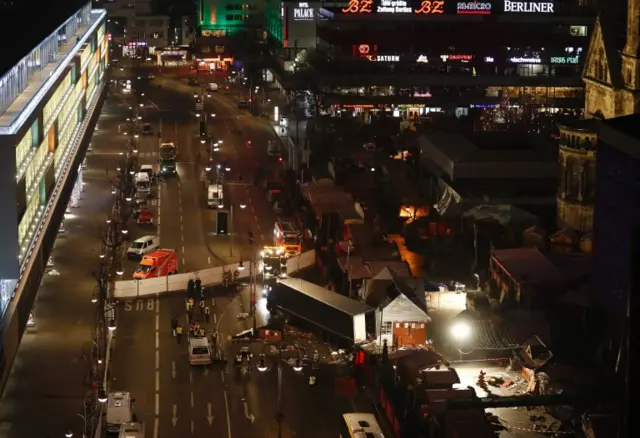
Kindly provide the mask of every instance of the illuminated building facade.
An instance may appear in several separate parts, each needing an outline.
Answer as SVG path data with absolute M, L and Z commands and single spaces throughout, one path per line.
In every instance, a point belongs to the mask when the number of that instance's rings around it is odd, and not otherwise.
M 197 9 L 196 13 L 197 25 L 200 31 L 200 35 L 204 37 L 223 37 L 256 30 L 263 26 L 263 13 L 264 11 L 263 2 L 256 0 L 226 0 L 222 1 L 208 0 L 200 0 L 196 1 Z
M 584 90 L 581 75 L 596 12 L 579 1 L 518 1 L 496 0 L 488 1 L 355 0 L 337 5 L 269 0 L 265 14 L 265 26 L 277 51 L 278 45 L 286 71 L 298 70 L 301 59 L 311 66 L 312 76 L 330 104 L 411 104 L 414 98 L 431 107 L 449 107 L 453 101 L 468 108 L 498 105 L 503 97 L 508 97 L 512 104 L 536 106 L 554 111 L 559 108 L 582 109 Z M 301 56 L 300 51 L 309 51 L 309 56 Z M 314 10 L 305 14 L 307 8 Z
M 36 293 L 83 155 L 82 147 L 86 132 L 104 93 L 104 77 L 108 62 L 109 39 L 106 30 L 106 11 L 93 9 L 89 2 L 61 23 L 51 23 L 51 33 L 36 47 L 25 48 L 24 56 L 0 77 L 0 154 L 1 172 L 0 221 L 3 243 L 0 249 L 0 315 L 2 319 L 2 334 L 0 375 L 4 384 L 35 298 Z

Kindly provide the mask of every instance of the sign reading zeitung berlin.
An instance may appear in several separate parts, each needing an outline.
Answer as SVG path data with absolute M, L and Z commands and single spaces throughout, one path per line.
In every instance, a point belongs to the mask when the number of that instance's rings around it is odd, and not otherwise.
M 534 1 L 529 2 L 527 1 L 516 1 L 504 0 L 504 12 L 525 13 L 554 13 L 554 2 Z

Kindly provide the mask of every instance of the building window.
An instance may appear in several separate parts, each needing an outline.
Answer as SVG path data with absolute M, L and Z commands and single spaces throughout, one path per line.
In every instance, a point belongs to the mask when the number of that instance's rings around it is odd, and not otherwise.
M 384 335 L 391 335 L 393 330 L 393 323 L 391 322 L 383 322 L 381 329 L 381 334 Z
M 570 35 L 573 36 L 578 36 L 582 37 L 587 36 L 587 26 L 582 25 L 582 26 L 577 25 L 573 25 L 571 26 L 570 27 Z
M 234 19 L 234 15 L 226 15 L 226 20 L 229 21 L 233 21 Z
M 143 20 L 135 20 L 134 23 L 134 27 L 139 28 L 144 28 L 145 26 L 145 21 Z

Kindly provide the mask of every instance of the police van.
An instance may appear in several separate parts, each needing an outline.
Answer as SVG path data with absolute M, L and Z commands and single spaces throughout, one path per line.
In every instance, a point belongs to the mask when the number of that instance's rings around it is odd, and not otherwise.
M 109 394 L 108 396 L 106 408 L 106 428 L 109 433 L 119 433 L 123 424 L 130 423 L 133 421 L 133 405 L 134 399 L 131 398 L 131 393 L 124 391 L 117 391 Z
M 189 340 L 189 361 L 191 365 L 208 365 L 212 363 L 212 350 L 209 341 L 207 337 L 191 337 Z

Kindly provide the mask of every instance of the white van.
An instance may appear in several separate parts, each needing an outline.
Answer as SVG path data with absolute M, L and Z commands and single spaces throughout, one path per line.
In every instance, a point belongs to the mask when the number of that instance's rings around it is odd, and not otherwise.
M 128 423 L 123 423 L 120 428 L 119 438 L 145 438 L 145 428 L 143 423 L 137 422 L 132 422 Z
M 189 361 L 191 365 L 208 365 L 212 363 L 212 350 L 208 340 L 206 337 L 191 337 L 189 340 Z
M 130 393 L 125 391 L 117 391 L 109 394 L 108 397 L 106 409 L 106 427 L 108 433 L 119 433 L 121 429 L 121 424 L 130 423 L 133 421 L 133 411 L 132 402 L 134 401 L 131 397 Z
M 218 91 L 219 87 L 218 84 L 214 83 L 208 83 L 207 86 L 207 90 L 210 91 Z
M 160 240 L 159 236 L 146 235 L 133 241 L 127 251 L 127 257 L 130 259 L 135 259 L 142 258 L 146 254 L 150 253 L 159 249 L 160 247 Z
M 138 172 L 135 176 L 135 187 L 137 192 L 149 195 L 151 191 L 151 183 L 149 174 L 146 172 Z

